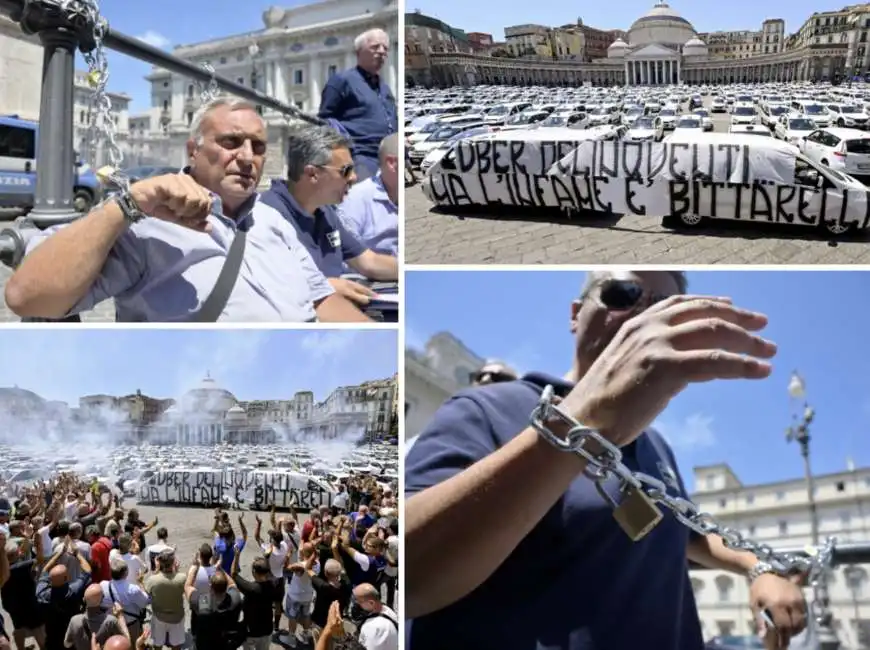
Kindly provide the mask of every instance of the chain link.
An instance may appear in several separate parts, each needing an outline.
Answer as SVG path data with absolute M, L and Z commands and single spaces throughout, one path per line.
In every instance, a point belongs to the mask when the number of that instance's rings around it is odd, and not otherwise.
M 211 77 L 207 85 L 198 80 L 197 83 L 200 89 L 200 97 L 202 105 L 204 105 L 216 99 L 220 93 L 220 89 L 215 78 L 216 72 L 214 68 L 210 63 L 205 62 L 200 65 Z
M 721 524 L 711 515 L 701 511 L 691 500 L 667 494 L 667 485 L 657 478 L 640 472 L 633 472 L 622 463 L 622 451 L 605 439 L 594 429 L 584 426 L 558 406 L 559 398 L 555 396 L 553 386 L 547 386 L 531 416 L 530 425 L 547 441 L 561 451 L 578 455 L 588 461 L 583 474 L 594 481 L 599 493 L 606 494 L 602 483 L 612 477 L 616 477 L 622 490 L 629 488 L 640 489 L 657 505 L 670 511 L 679 522 L 700 535 L 716 534 L 721 537 L 725 546 L 731 549 L 753 553 L 759 561 L 768 563 L 779 571 L 805 573 L 814 592 L 818 592 L 820 576 L 831 566 L 836 539 L 828 538 L 823 546 L 814 548 L 809 555 L 778 553 L 769 545 L 759 543 L 745 537 L 737 530 Z M 569 426 L 568 434 L 559 436 L 550 429 L 557 421 Z M 599 448 L 592 452 L 590 446 Z M 616 505 L 608 498 L 612 506 Z
M 118 123 L 112 111 L 113 105 L 107 89 L 110 74 L 104 38 L 108 24 L 102 16 L 96 0 L 56 0 L 61 10 L 66 13 L 70 21 L 85 21 L 93 26 L 94 49 L 82 54 L 88 66 L 87 80 L 93 91 L 90 101 L 90 122 L 88 130 L 88 137 L 91 144 L 104 143 L 107 149 L 108 161 L 111 171 L 106 174 L 111 182 L 121 188 L 128 189 L 130 181 L 118 172 L 125 158 L 118 141 Z

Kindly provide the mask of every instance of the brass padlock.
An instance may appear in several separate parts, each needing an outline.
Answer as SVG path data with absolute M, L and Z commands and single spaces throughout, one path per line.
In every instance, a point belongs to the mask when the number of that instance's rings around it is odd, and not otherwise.
M 100 71 L 95 70 L 88 73 L 87 78 L 88 83 L 91 88 L 96 88 L 99 84 L 102 77 Z
M 655 528 L 662 519 L 663 515 L 653 500 L 642 490 L 629 486 L 623 493 L 621 502 L 613 511 L 614 518 L 625 533 L 633 541 L 639 541 Z

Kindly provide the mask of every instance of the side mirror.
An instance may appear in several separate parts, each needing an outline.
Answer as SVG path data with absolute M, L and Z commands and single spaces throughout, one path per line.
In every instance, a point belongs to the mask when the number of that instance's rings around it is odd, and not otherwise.
M 803 185 L 820 188 L 824 179 L 816 169 L 806 169 L 796 174 L 796 180 Z
M 455 163 L 452 157 L 448 154 L 443 157 L 440 162 L 442 169 L 450 171 L 455 171 L 456 167 Z

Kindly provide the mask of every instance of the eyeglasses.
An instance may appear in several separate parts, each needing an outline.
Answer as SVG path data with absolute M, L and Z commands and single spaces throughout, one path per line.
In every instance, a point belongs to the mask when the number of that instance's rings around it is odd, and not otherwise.
M 349 179 L 352 175 L 354 173 L 355 167 L 353 163 L 349 163 L 339 167 L 332 166 L 326 165 L 318 165 L 319 168 L 328 169 L 336 171 L 345 179 Z
M 482 370 L 470 373 L 469 377 L 470 383 L 500 383 L 514 381 L 516 377 L 503 371 L 497 371 L 482 369 Z
M 635 281 L 610 279 L 601 284 L 599 292 L 599 298 L 601 302 L 607 309 L 615 311 L 623 311 L 636 308 L 645 297 L 647 306 L 651 306 L 671 296 L 650 292 L 640 283 Z

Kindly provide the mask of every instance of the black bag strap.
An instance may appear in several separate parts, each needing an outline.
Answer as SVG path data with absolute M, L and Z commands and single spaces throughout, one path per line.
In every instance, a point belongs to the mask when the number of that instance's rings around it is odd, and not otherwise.
M 390 616 L 382 612 L 378 612 L 380 613 L 373 614 L 369 616 L 365 620 L 367 621 L 378 618 L 382 618 L 386 619 L 391 622 L 398 632 L 399 629 L 397 620 L 394 619 Z
M 217 322 L 226 305 L 238 278 L 245 250 L 247 231 L 238 229 L 231 245 L 215 286 L 198 311 L 190 317 L 189 322 Z

